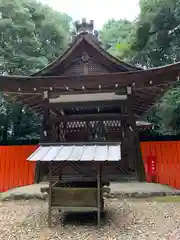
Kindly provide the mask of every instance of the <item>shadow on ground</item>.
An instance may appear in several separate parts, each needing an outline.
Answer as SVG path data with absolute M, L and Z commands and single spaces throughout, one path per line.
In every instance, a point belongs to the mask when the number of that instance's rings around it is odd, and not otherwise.
M 80 226 L 84 225 L 89 226 L 96 226 L 97 224 L 97 212 L 84 212 L 82 213 L 78 212 L 72 213 L 68 212 L 68 213 L 63 214 L 63 220 L 62 218 L 63 224 L 63 225 L 67 225 Z M 101 213 L 101 225 L 106 225 L 110 219 L 111 216 L 110 215 L 108 211 L 105 211 Z M 56 220 L 55 225 L 56 225 L 60 224 L 57 222 L 61 220 L 61 213 L 58 214 L 60 215 L 56 215 Z

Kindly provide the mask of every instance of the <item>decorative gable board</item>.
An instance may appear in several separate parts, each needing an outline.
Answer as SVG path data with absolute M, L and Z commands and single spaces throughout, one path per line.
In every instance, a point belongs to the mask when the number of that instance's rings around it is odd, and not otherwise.
M 90 59 L 88 62 L 88 69 L 89 73 L 106 73 L 111 72 L 111 71 L 101 64 L 97 63 L 99 62 L 93 59 Z
M 104 50 L 99 44 L 94 42 L 91 36 L 87 34 L 87 35 L 77 37 L 76 41 L 67 50 L 64 54 L 46 67 L 40 71 L 34 74 L 33 76 L 57 76 L 65 74 L 65 75 L 69 75 L 69 74 L 73 75 L 93 73 L 121 72 L 125 72 L 138 70 L 137 68 L 129 65 L 116 59 Z M 83 54 L 85 54 L 89 57 L 84 62 Z
M 64 73 L 60 73 L 66 75 L 78 75 L 85 74 L 102 73 L 106 73 L 110 72 L 110 70 L 106 68 L 106 67 L 99 63 L 95 60 L 94 59 L 90 59 L 86 62 L 84 62 L 81 58 L 80 60 L 65 69 Z
M 64 72 L 60 73 L 66 75 L 79 75 L 84 73 L 83 62 L 84 61 L 81 60 L 77 61 L 78 62 L 72 64 L 68 67 L 66 68 Z

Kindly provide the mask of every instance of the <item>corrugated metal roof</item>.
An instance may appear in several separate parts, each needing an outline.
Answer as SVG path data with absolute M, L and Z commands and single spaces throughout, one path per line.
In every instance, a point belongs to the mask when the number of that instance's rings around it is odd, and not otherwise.
M 121 149 L 120 145 L 115 144 L 117 145 L 71 145 L 49 146 L 41 146 L 27 159 L 30 161 L 117 161 L 121 160 Z

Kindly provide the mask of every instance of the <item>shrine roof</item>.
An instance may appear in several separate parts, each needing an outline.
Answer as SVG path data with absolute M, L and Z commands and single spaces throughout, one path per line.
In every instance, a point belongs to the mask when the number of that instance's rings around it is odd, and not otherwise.
M 121 71 L 125 72 L 130 71 L 140 70 L 143 69 L 124 62 L 119 59 L 116 58 L 107 52 L 101 45 L 92 35 L 93 34 L 85 33 L 81 33 L 72 41 L 67 50 L 60 56 L 51 63 L 44 68 L 37 72 L 32 75 L 33 76 L 41 76 L 54 75 L 59 68 L 63 67 L 62 72 L 66 67 L 66 63 L 67 59 L 72 57 L 74 52 L 77 50 L 75 49 L 83 48 L 81 49 L 85 48 L 86 50 L 89 48 L 91 52 L 93 49 L 93 53 L 99 60 L 101 62 L 112 67 L 115 71 Z
M 42 93 L 46 91 L 63 94 L 78 94 L 112 92 L 119 93 L 123 88 L 132 87 L 132 109 L 137 116 L 141 116 L 147 112 L 163 95 L 169 88 L 171 86 L 179 81 L 180 71 L 180 62 L 166 66 L 148 69 L 142 69 L 131 65 L 119 60 L 112 56 L 102 48 L 97 36 L 93 31 L 93 22 L 88 23 L 83 20 L 82 23 L 76 23 L 77 34 L 69 47 L 64 54 L 51 63 L 43 69 L 30 76 L 11 76 L 13 75 L 0 76 L 0 91 L 4 92 L 6 98 L 29 106 L 34 112 L 41 113 L 43 108 Z
M 180 63 L 176 63 L 167 66 L 143 70 L 124 72 L 106 73 L 88 74 L 69 76 L 0 76 L 0 90 L 11 97 L 15 98 L 16 101 L 25 103 L 33 109 L 35 105 L 35 110 L 42 107 L 42 92 L 46 91 L 59 92 L 62 94 L 75 94 L 91 92 L 117 92 L 121 89 L 128 86 L 132 86 L 133 109 L 136 115 L 140 116 L 146 112 L 156 101 L 162 97 L 165 92 L 171 86 L 179 81 Z

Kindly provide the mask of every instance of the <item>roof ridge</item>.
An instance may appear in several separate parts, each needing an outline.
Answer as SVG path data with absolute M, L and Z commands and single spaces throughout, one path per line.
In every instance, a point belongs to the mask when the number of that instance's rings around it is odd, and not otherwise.
M 122 68 L 122 67 L 128 71 L 138 70 L 142 70 L 141 68 L 137 67 L 134 66 L 125 62 L 124 62 L 113 56 L 100 46 L 99 44 L 97 45 L 93 39 L 94 38 L 90 38 L 90 34 L 86 33 L 87 34 L 81 34 L 76 37 L 74 41 L 72 41 L 68 48 L 64 51 L 64 53 L 42 69 L 38 71 L 31 75 L 32 76 L 36 76 L 46 74 L 49 68 L 50 69 L 54 67 L 52 66 L 57 66 L 57 65 L 62 63 L 75 48 L 84 40 L 98 51 L 99 51 L 102 56 L 106 58 L 110 61 L 113 62 L 118 68 L 118 66 Z

